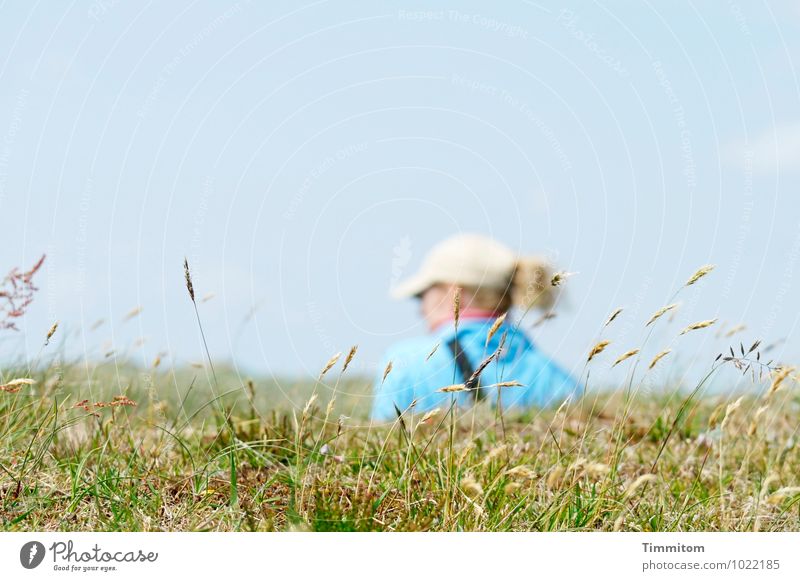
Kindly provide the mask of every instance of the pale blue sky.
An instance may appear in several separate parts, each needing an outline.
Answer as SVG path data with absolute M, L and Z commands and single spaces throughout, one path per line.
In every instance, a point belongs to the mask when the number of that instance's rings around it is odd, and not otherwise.
M 247 372 L 316 373 L 332 353 L 360 344 L 357 369 L 370 372 L 389 343 L 424 330 L 413 305 L 388 300 L 390 282 L 414 269 L 430 244 L 457 231 L 476 231 L 494 235 L 520 252 L 546 254 L 565 270 L 576 271 L 558 317 L 534 333 L 541 346 L 569 368 L 579 368 L 604 319 L 618 305 L 628 309 L 607 334 L 614 342 L 608 358 L 641 343 L 641 325 L 700 264 L 716 263 L 715 273 L 685 295 L 674 323 L 651 338 L 652 350 L 668 345 L 681 326 L 704 318 L 749 325 L 741 339 L 788 340 L 774 353 L 797 359 L 797 261 L 800 254 L 800 93 L 795 60 L 800 54 L 800 10 L 794 2 L 567 3 L 569 10 L 534 2 L 446 2 L 426 13 L 426 3 L 142 2 L 99 0 L 93 3 L 4 2 L 0 6 L 0 191 L 2 270 L 49 254 L 40 296 L 18 336 L 5 338 L 5 349 L 36 356 L 42 335 L 56 318 L 70 334 L 69 350 L 95 358 L 112 347 L 146 364 L 161 350 L 184 362 L 203 358 L 183 283 L 182 256 L 190 257 L 199 296 L 217 293 L 200 307 L 214 358 L 236 360 Z M 684 363 L 699 354 L 703 367 L 726 342 L 705 330 L 676 343 Z M 607 361 L 598 364 L 598 377 L 610 380 Z M 138 305 L 142 314 L 125 323 L 124 314 Z

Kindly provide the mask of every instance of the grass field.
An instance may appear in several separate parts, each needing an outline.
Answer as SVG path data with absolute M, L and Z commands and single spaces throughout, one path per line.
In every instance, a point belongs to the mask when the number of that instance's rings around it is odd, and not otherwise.
M 332 358 L 315 381 L 244 381 L 229 370 L 213 368 L 210 356 L 201 368 L 167 369 L 157 361 L 148 369 L 120 364 L 73 364 L 57 356 L 3 371 L 0 389 L 0 529 L 8 531 L 46 530 L 135 531 L 296 531 L 773 531 L 800 530 L 800 452 L 796 446 L 800 404 L 794 368 L 762 360 L 759 344 L 709 358 L 709 379 L 725 366 L 760 377 L 759 387 L 743 394 L 707 395 L 705 382 L 644 393 L 637 382 L 603 394 L 594 391 L 557 409 L 498 413 L 485 403 L 470 409 L 448 408 L 422 414 L 411 408 L 392 424 L 369 425 L 369 383 L 346 370 L 355 352 Z M 670 363 L 665 350 L 647 361 L 635 350 L 619 355 L 617 361 L 639 368 L 638 378 Z M 587 367 L 609 356 L 608 342 L 600 340 L 588 353 Z M 704 330 L 715 321 L 703 321 L 687 326 L 680 334 Z M 656 324 L 673 305 L 658 310 L 646 325 Z M 688 280 L 688 287 L 710 271 L 709 267 Z M 187 284 L 192 302 L 195 296 L 187 270 Z
M 365 418 L 368 383 L 357 380 L 299 384 L 284 392 L 275 384 L 235 385 L 234 377 L 221 372 L 219 382 L 228 392 L 211 396 L 214 381 L 152 370 L 98 368 L 50 368 L 32 378 L 37 383 L 10 386 L 17 393 L 0 392 L 0 521 L 4 530 L 434 530 L 544 531 L 567 530 L 671 531 L 676 530 L 800 530 L 800 456 L 796 448 L 797 400 L 784 379 L 775 391 L 734 400 L 693 396 L 684 392 L 647 399 L 607 395 L 556 410 L 499 416 L 487 408 L 430 414 L 408 414 L 394 424 L 370 427 Z M 269 400 L 286 401 L 284 409 L 269 409 Z

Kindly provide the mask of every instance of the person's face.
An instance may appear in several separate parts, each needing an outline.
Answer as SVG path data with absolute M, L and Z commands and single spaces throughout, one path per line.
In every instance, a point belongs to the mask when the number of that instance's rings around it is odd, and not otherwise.
M 453 290 L 451 285 L 433 285 L 423 292 L 419 297 L 420 314 L 425 320 L 429 328 L 434 328 L 437 324 L 451 315 L 453 308 Z

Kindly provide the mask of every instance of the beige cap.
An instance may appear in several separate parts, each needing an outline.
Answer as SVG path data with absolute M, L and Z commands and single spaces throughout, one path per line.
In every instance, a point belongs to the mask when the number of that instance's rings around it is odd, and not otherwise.
M 425 257 L 419 271 L 392 289 L 391 294 L 393 298 L 407 298 L 417 296 L 436 283 L 451 283 L 474 287 L 506 289 L 514 276 L 517 259 L 513 251 L 504 245 L 488 237 L 476 234 L 460 234 L 449 238 L 435 245 Z

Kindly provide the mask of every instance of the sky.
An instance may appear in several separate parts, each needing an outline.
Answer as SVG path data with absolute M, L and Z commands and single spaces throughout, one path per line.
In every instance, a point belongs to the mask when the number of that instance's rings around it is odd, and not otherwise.
M 707 368 L 719 350 L 761 338 L 780 360 L 798 360 L 797 260 L 800 255 L 800 85 L 795 61 L 800 54 L 800 9 L 794 2 L 541 2 L 417 2 L 133 2 L 121 0 L 47 3 L 20 0 L 0 3 L 0 272 L 47 255 L 38 297 L 17 333 L 4 332 L 0 347 L 6 357 L 36 358 L 48 327 L 60 320 L 59 346 L 72 356 L 99 361 L 109 352 L 146 366 L 159 354 L 177 364 L 203 360 L 202 345 L 183 279 L 183 258 L 189 258 L 211 356 L 248 374 L 315 375 L 333 353 L 360 345 L 353 370 L 373 374 L 384 350 L 397 340 L 426 332 L 414 303 L 391 301 L 389 287 L 415 270 L 432 244 L 456 232 L 478 232 L 495 237 L 521 254 L 541 255 L 571 273 L 555 318 L 530 331 L 539 346 L 578 375 L 590 346 L 602 336 L 613 341 L 606 358 L 596 364 L 596 381 L 617 382 L 628 370 L 609 368 L 614 356 L 643 344 L 645 322 L 701 264 L 717 265 L 711 275 L 677 295 L 681 307 L 648 338 L 648 352 L 674 346 L 673 369 Z M 719 319 L 714 327 L 678 337 L 681 327 L 705 319 Z M 626 310 L 601 336 L 602 322 L 619 306 Z M 740 323 L 747 327 L 730 339 L 724 333 Z

